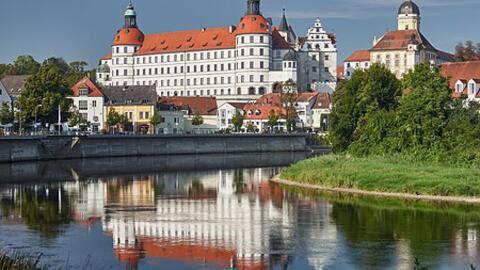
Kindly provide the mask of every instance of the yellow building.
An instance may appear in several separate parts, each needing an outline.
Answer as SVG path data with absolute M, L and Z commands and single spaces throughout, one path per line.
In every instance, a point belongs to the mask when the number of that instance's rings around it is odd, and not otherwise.
M 114 111 L 121 115 L 125 115 L 129 120 L 130 124 L 125 127 L 125 131 L 131 132 L 142 133 L 146 134 L 151 133 L 153 129 L 150 124 L 150 119 L 156 112 L 157 96 L 155 86 L 102 86 L 102 91 L 105 96 L 104 117 L 104 123 L 107 123 L 108 116 L 110 112 Z

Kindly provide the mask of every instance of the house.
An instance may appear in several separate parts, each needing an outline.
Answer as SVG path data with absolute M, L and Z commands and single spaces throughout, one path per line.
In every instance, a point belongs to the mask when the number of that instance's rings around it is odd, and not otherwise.
M 180 110 L 175 106 L 171 104 L 161 103 L 157 105 L 158 114 L 159 113 L 161 118 L 161 122 L 156 127 L 156 134 L 160 135 L 173 134 L 184 134 L 189 133 L 188 128 L 187 122 L 187 118 L 184 111 Z
M 184 112 L 184 116 L 186 119 L 186 124 L 185 131 L 188 133 L 192 132 L 199 133 L 209 133 L 214 132 L 218 130 L 217 123 L 217 101 L 215 97 L 188 97 L 174 96 L 172 97 L 163 97 L 159 98 L 159 105 L 173 105 L 178 110 Z M 195 126 L 192 124 L 192 120 L 194 119 L 196 115 L 200 115 L 203 120 L 203 124 Z
M 10 102 L 11 106 L 15 107 L 15 101 L 18 97 L 23 89 L 26 82 L 29 77 L 28 75 L 9 75 L 4 77 L 4 78 L 0 80 L 0 88 L 2 91 L 0 98 L 1 103 L 6 102 Z
M 365 69 L 369 68 L 370 64 L 370 51 L 366 50 L 359 50 L 357 51 L 356 51 L 351 55 L 344 61 L 344 74 L 345 78 L 350 79 L 356 69 Z
M 85 77 L 75 84 L 72 88 L 73 94 L 67 98 L 72 99 L 74 107 L 79 113 L 83 119 L 87 120 L 90 124 L 90 131 L 95 133 L 100 131 L 105 128 L 104 121 L 104 103 L 105 97 L 100 87 L 95 84 L 89 77 L 85 76 Z M 75 128 L 79 128 L 78 126 Z
M 320 93 L 317 98 L 314 107 L 312 108 L 313 130 L 319 130 L 324 132 L 328 130 L 329 124 L 329 117 L 331 113 L 333 107 L 332 102 L 332 95 L 328 93 Z
M 315 92 L 308 92 L 304 93 L 299 93 L 296 102 L 295 107 L 299 120 L 299 127 L 303 129 L 304 128 L 312 128 L 313 126 L 312 110 L 316 102 L 319 93 Z
M 449 78 L 449 85 L 452 90 L 452 97 L 458 97 L 465 96 L 467 99 L 467 101 L 473 101 L 480 102 L 480 62 L 478 59 L 477 61 L 459 62 L 446 63 L 440 66 L 442 76 Z
M 217 125 L 220 130 L 233 129 L 235 129 L 233 125 L 232 120 L 234 116 L 237 112 L 241 112 L 245 109 L 244 108 L 248 103 L 227 102 L 220 106 L 219 105 L 217 117 L 218 121 Z
M 131 124 L 125 128 L 127 132 L 142 133 L 150 133 L 154 130 L 150 123 L 151 117 L 156 113 L 157 99 L 156 91 L 154 86 L 102 86 L 101 90 L 105 97 L 104 114 L 103 122 L 107 123 L 109 113 L 113 111 L 126 116 L 129 120 Z M 106 123 L 105 126 L 109 126 Z

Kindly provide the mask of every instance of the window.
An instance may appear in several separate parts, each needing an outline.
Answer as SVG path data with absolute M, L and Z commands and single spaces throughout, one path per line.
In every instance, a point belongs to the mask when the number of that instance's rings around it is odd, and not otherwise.
M 79 89 L 78 94 L 78 96 L 88 96 L 89 91 L 87 90 L 89 89 L 83 88 L 81 89 Z M 1 96 L 1 91 L 0 94 Z
M 315 66 L 312 67 L 312 72 L 317 72 L 317 67 Z
M 462 92 L 463 88 L 463 84 L 459 83 L 456 85 L 456 92 L 458 93 Z
M 250 43 L 254 43 L 254 36 L 250 36 Z
M 250 79 L 249 77 L 250 82 L 254 82 L 254 75 L 250 75 Z
M 329 55 L 325 55 L 325 61 L 328 61 L 329 59 Z
M 79 110 L 88 110 L 88 101 L 84 100 L 80 100 L 79 103 Z
M 470 83 L 469 86 L 469 91 L 470 95 L 474 95 L 475 93 L 475 89 L 476 91 L 475 86 L 475 84 L 474 83 Z
M 252 47 L 250 50 L 250 56 L 253 56 L 254 54 L 254 50 Z
M 260 82 L 264 82 L 264 75 L 260 75 Z
M 92 102 L 92 107 L 97 107 L 97 102 L 98 101 L 94 100 Z
M 250 87 L 248 90 L 248 94 L 251 95 L 255 95 L 255 88 L 254 87 Z

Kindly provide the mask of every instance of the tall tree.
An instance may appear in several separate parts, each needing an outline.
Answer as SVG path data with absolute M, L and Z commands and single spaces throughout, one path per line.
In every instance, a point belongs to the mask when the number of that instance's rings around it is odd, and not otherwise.
M 14 59 L 13 65 L 11 65 L 9 70 L 7 71 L 8 75 L 32 75 L 38 72 L 40 65 L 32 56 L 28 55 L 21 55 L 23 56 L 18 56 L 15 61 Z
M 59 108 L 61 113 L 62 119 L 65 120 L 70 112 L 71 101 L 66 98 L 67 95 L 71 93 L 71 91 L 62 75 L 54 68 L 45 66 L 40 68 L 39 72 L 32 76 L 26 81 L 24 89 L 18 98 L 16 104 L 17 109 L 21 112 L 22 116 L 21 117 L 27 122 L 33 118 L 36 112 L 38 113 L 38 119 L 51 123 L 57 123 Z
M 68 120 L 68 123 L 70 127 L 75 127 L 77 126 L 81 129 L 79 130 L 85 131 L 90 127 L 91 123 L 80 114 L 77 108 L 73 108 L 71 112 L 70 113 Z
M 156 112 L 149 120 L 149 122 L 153 127 L 153 134 L 156 135 L 157 131 L 157 127 L 161 122 L 162 124 L 162 118 L 160 114 L 161 113 Z
M 380 110 L 388 111 L 394 109 L 398 104 L 397 100 L 401 95 L 400 84 L 396 77 L 385 67 L 374 63 L 368 70 L 359 70 L 355 71 L 350 80 L 341 81 L 338 85 L 333 97 L 334 106 L 331 117 L 331 122 L 330 135 L 333 146 L 333 150 L 337 152 L 346 150 L 352 142 L 361 135 L 362 128 L 366 123 L 365 119 L 368 114 Z
M 236 133 L 237 131 L 238 133 L 243 125 L 244 119 L 244 115 L 239 111 L 241 110 L 236 110 L 236 112 L 234 116 L 232 118 L 232 124 L 234 125 Z
M 271 110 L 269 113 L 268 120 L 268 124 L 270 128 L 270 132 L 273 132 L 274 128 L 274 127 L 278 125 L 279 116 L 276 114 L 274 110 Z
M 472 41 L 466 41 L 465 44 L 461 43 L 457 44 L 455 48 L 455 57 L 457 61 L 464 61 L 479 60 L 480 58 L 480 44 L 479 42 L 476 46 Z
M 120 122 L 120 116 L 117 112 L 112 109 L 108 112 L 106 121 L 108 126 L 109 130 L 116 127 Z
M 56 68 L 59 73 L 63 75 L 67 74 L 68 71 L 69 73 L 70 67 L 67 63 L 63 58 L 55 57 L 49 57 L 51 58 L 47 58 L 42 64 L 42 67 L 55 68 Z
M 8 103 L 4 102 L 1 107 L 0 112 L 0 124 L 4 125 L 11 124 L 13 121 L 13 113 Z

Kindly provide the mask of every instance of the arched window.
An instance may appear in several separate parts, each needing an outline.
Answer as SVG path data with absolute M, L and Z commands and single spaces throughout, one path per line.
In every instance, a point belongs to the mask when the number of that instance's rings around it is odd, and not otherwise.
M 241 95 L 241 88 L 239 88 L 241 87 L 237 88 L 237 95 Z
M 254 87 L 250 87 L 248 90 L 248 94 L 251 95 L 255 95 L 255 88 Z
M 259 96 L 260 95 L 264 95 L 266 91 L 267 90 L 263 87 L 260 87 L 258 91 Z

